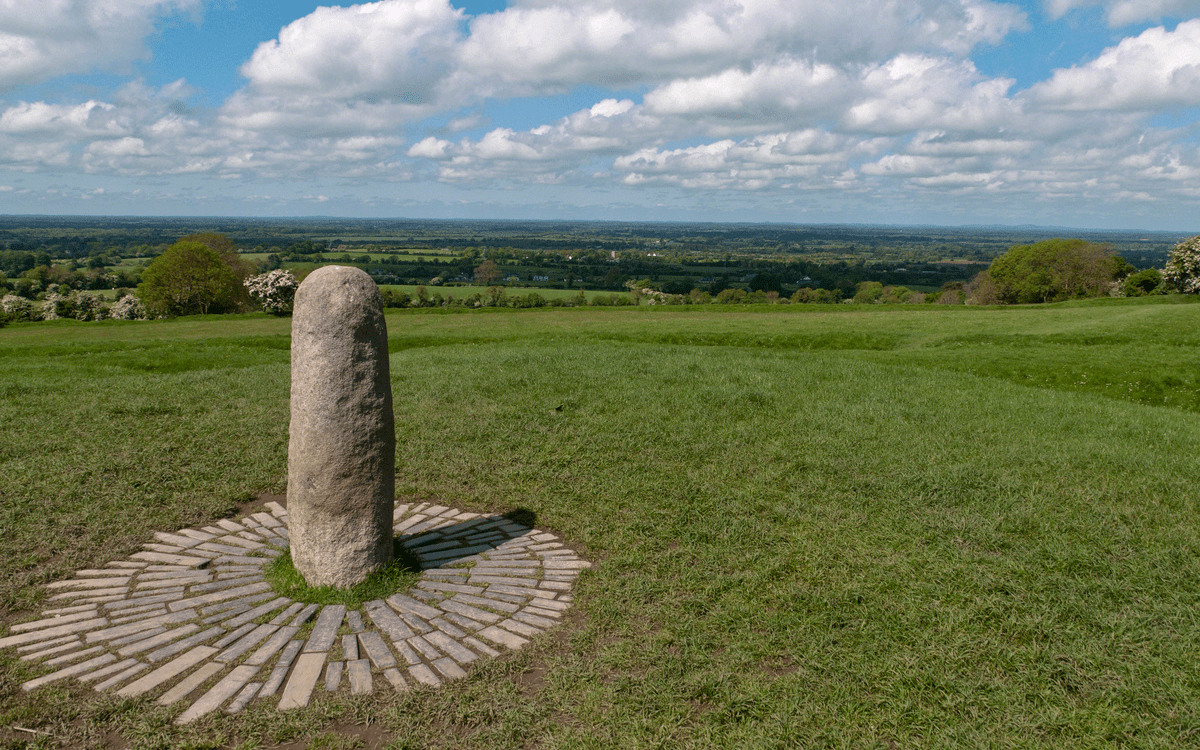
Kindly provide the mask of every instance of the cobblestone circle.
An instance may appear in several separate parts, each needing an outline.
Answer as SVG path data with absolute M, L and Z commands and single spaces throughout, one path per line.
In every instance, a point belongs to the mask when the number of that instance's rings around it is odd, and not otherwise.
M 524 646 L 530 639 L 556 624 L 572 603 L 572 588 L 581 570 L 591 566 L 555 537 L 498 515 L 475 514 L 428 503 L 395 505 L 394 530 L 403 545 L 422 563 L 421 578 L 411 590 L 362 604 L 361 611 L 338 605 L 303 604 L 277 595 L 265 581 L 262 567 L 288 547 L 288 512 L 282 505 L 270 501 L 263 512 L 197 529 L 155 533 L 156 540 L 129 558 L 77 573 L 74 578 L 49 584 L 51 605 L 38 620 L 12 625 L 0 648 L 15 648 L 20 659 L 47 667 L 47 673 L 20 685 L 26 692 L 68 677 L 121 696 L 157 695 L 159 705 L 187 704 L 174 722 L 183 725 L 217 709 L 236 714 L 252 700 L 272 700 L 281 711 L 306 706 L 316 689 L 366 694 L 377 688 L 403 690 L 464 677 L 471 662 Z M 306 638 L 298 636 L 311 620 Z

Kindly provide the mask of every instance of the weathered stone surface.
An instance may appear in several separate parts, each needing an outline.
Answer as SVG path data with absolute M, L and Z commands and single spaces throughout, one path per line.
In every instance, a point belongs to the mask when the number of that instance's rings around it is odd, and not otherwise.
M 395 442 L 386 328 L 380 293 L 368 274 L 357 268 L 325 266 L 311 273 L 296 291 L 292 327 L 292 367 L 288 499 L 292 562 L 310 586 L 352 587 L 392 559 Z

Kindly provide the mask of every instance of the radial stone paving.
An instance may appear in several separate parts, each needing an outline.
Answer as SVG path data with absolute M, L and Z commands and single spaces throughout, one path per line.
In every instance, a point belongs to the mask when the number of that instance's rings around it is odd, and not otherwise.
M 404 690 L 464 677 L 471 662 L 524 646 L 530 638 L 555 625 L 572 602 L 571 592 L 580 570 L 591 566 L 553 536 L 498 516 L 483 516 L 429 503 L 397 504 L 393 518 L 396 535 L 423 565 L 420 579 L 413 589 L 362 604 L 361 612 L 337 605 L 302 604 L 277 595 L 263 579 L 263 566 L 288 546 L 288 512 L 279 503 L 267 503 L 268 511 L 202 528 L 158 533 L 143 551 L 99 569 L 78 571 L 73 579 L 49 584 L 51 605 L 37 620 L 13 625 L 0 641 L 0 648 L 15 648 L 20 659 L 45 666 L 44 674 L 21 685 L 26 692 L 68 677 L 121 696 L 153 695 L 161 705 L 183 704 L 176 723 L 185 724 L 219 708 L 234 714 L 254 700 L 271 700 L 282 710 L 306 706 L 316 689 L 364 694 L 380 689 Z

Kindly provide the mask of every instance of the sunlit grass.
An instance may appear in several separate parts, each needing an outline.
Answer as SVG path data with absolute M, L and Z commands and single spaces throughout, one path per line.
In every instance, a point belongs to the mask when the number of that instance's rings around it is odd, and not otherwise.
M 395 747 L 461 748 L 1107 747 L 1195 746 L 1199 721 L 1200 509 L 1194 487 L 1200 464 L 1200 413 L 1193 395 L 1200 347 L 1200 306 L 1164 300 L 1004 309 L 792 307 L 387 314 L 397 431 L 397 490 L 402 497 L 491 514 L 519 508 L 596 564 L 580 580 L 566 627 L 435 691 L 322 696 L 306 710 L 280 714 L 262 700 L 235 718 L 216 713 L 187 729 L 173 728 L 171 709 L 101 696 L 69 681 L 27 694 L 16 687 L 39 668 L 0 652 L 0 723 L 53 731 L 69 746 L 115 734 L 137 747 L 270 746 L 378 726 Z M 37 611 L 43 583 L 126 556 L 157 531 L 210 523 L 262 488 L 282 492 L 286 476 L 288 320 L 243 316 L 134 324 L 19 324 L 0 331 L 0 414 L 6 426 L 0 461 L 0 606 L 19 617 Z

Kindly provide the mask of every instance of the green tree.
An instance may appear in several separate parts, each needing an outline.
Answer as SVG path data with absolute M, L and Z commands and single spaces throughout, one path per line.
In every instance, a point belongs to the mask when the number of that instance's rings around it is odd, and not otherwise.
M 193 234 L 180 238 L 179 242 L 198 242 L 215 251 L 221 259 L 235 275 L 236 283 L 230 297 L 222 311 L 246 311 L 257 307 L 244 284 L 247 279 L 256 273 L 255 265 L 241 259 L 235 243 L 223 234 L 207 232 Z
M 142 282 L 138 287 L 138 294 L 148 313 L 156 317 L 186 315 L 222 311 L 229 306 L 240 283 L 235 273 L 222 259 L 218 252 L 199 242 L 181 240 L 170 247 L 161 255 L 154 259 L 142 274 Z
M 1051 302 L 1074 298 L 1107 296 L 1114 280 L 1119 278 L 1127 265 L 1124 260 L 1111 255 L 1106 247 L 1078 239 L 1050 239 L 1030 245 L 1013 247 L 993 261 L 987 272 L 997 288 L 1000 300 L 1006 303 L 1028 303 Z
M 476 282 L 485 286 L 493 286 L 500 278 L 502 273 L 498 266 L 494 261 L 487 259 L 474 269 L 474 277 Z

